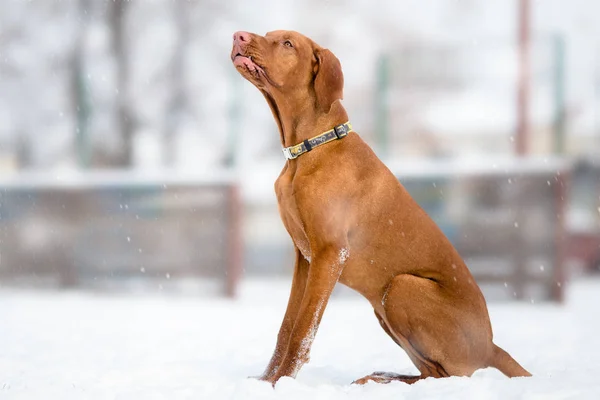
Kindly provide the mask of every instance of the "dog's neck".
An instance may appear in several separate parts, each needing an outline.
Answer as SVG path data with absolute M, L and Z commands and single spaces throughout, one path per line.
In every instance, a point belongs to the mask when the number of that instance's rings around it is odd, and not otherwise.
M 287 101 L 276 101 L 272 96 L 265 92 L 263 93 L 268 102 L 279 129 L 282 147 L 287 147 L 295 145 L 322 133 L 348 121 L 348 116 L 346 111 L 339 100 L 335 101 L 332 105 L 328 113 L 326 113 L 313 105 L 306 105 L 302 107 Z

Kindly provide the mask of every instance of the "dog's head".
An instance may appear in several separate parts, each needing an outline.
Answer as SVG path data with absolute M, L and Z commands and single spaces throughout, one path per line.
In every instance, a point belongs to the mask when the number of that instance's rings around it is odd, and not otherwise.
M 310 39 L 303 35 L 293 31 L 274 31 L 262 36 L 246 32 L 236 32 L 233 36 L 233 46 L 231 54 L 231 59 L 234 65 L 241 75 L 262 91 L 266 92 L 272 96 L 290 99 L 299 98 L 305 100 L 308 96 L 313 98 L 315 106 L 323 112 L 328 113 L 334 101 L 342 99 L 343 89 L 343 76 L 341 66 L 339 61 L 332 52 L 319 46 Z

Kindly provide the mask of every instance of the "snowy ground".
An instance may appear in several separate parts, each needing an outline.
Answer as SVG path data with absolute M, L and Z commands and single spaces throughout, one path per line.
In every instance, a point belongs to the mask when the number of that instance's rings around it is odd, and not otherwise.
M 353 399 L 571 399 L 600 399 L 600 281 L 584 281 L 570 284 L 566 305 L 515 303 L 496 303 L 489 306 L 497 342 L 534 374 L 533 378 L 508 379 L 494 369 L 480 370 L 471 378 L 428 379 L 410 386 L 403 383 L 351 385 L 351 381 L 375 370 L 387 370 L 402 373 L 416 373 L 405 354 L 388 339 L 378 325 L 367 302 L 359 298 L 339 297 L 332 299 L 315 340 L 310 363 L 305 366 L 296 380 L 282 379 L 273 390 L 269 384 L 245 377 L 262 371 L 270 355 L 285 305 L 288 282 L 246 284 L 241 301 L 155 294 L 110 296 L 103 293 L 78 293 L 36 292 L 0 289 L 0 399 Z

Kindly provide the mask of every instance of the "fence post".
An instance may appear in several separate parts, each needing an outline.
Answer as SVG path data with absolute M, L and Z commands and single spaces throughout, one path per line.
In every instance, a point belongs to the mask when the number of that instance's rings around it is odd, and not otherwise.
M 225 278 L 225 295 L 230 298 L 236 297 L 239 284 L 243 274 L 243 253 L 242 222 L 242 203 L 240 193 L 240 189 L 238 183 L 234 181 L 230 186 L 228 192 L 229 201 L 228 214 L 228 223 L 227 270 Z
M 564 288 L 566 276 L 565 271 L 565 262 L 566 244 L 568 239 L 565 224 L 565 216 L 568 192 L 568 185 L 570 184 L 571 172 L 565 169 L 561 171 L 557 171 L 555 187 L 555 192 L 556 224 L 554 235 L 555 239 L 555 252 L 554 271 L 551 292 L 550 294 L 553 300 L 563 303 L 564 299 Z

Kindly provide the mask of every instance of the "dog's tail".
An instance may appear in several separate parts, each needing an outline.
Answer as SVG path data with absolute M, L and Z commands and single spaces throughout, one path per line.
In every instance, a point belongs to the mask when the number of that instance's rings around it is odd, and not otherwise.
M 509 377 L 528 377 L 533 375 L 526 370 L 505 351 L 501 348 L 493 344 L 493 350 L 491 358 L 489 365 L 496 368 Z

